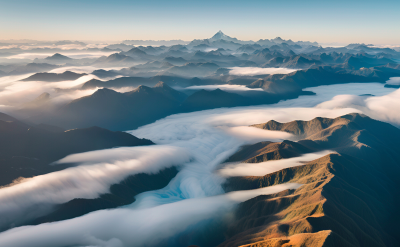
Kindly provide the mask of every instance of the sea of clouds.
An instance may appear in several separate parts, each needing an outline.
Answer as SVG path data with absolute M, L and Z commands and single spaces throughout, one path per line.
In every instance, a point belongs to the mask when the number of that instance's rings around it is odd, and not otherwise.
M 284 122 L 295 120 L 310 120 L 316 117 L 327 117 L 332 118 L 354 112 L 362 112 L 375 118 L 396 124 L 400 124 L 400 116 L 397 110 L 399 90 L 384 89 L 382 84 L 346 84 L 314 88 L 318 96 L 302 96 L 297 99 L 284 101 L 274 105 L 245 107 L 225 108 L 173 115 L 129 132 L 138 137 L 150 139 L 160 145 L 145 147 L 147 152 L 143 151 L 143 147 L 131 147 L 127 153 L 122 149 L 112 149 L 72 155 L 58 162 L 79 162 L 79 166 L 62 171 L 36 177 L 14 186 L 0 190 L 0 197 L 4 205 L 0 209 L 1 216 L 9 215 L 9 222 L 17 221 L 19 217 L 31 213 L 30 208 L 45 205 L 39 213 L 43 214 L 49 209 L 45 206 L 64 202 L 77 197 L 84 198 L 94 198 L 99 194 L 107 191 L 108 186 L 135 172 L 144 172 L 152 174 L 165 167 L 179 164 L 180 170 L 176 177 L 163 189 L 143 193 L 137 196 L 135 203 L 118 209 L 97 211 L 84 216 L 69 220 L 35 226 L 18 227 L 0 234 L 0 246 L 44 246 L 66 246 L 70 245 L 85 246 L 155 246 L 166 238 L 170 238 L 184 231 L 189 227 L 202 221 L 228 211 L 236 204 L 261 194 L 275 193 L 290 188 L 298 188 L 299 184 L 287 184 L 263 190 L 238 192 L 231 194 L 225 194 L 221 186 L 227 176 L 250 173 L 261 176 L 279 169 L 299 165 L 299 161 L 306 161 L 324 155 L 325 153 L 310 154 L 297 158 L 280 161 L 269 168 L 265 168 L 262 163 L 252 167 L 246 167 L 242 164 L 229 166 L 221 173 L 215 169 L 243 145 L 269 140 L 274 141 L 293 138 L 288 133 L 256 129 L 248 126 L 273 120 Z M 348 85 L 347 92 L 357 91 L 357 95 L 334 95 L 343 93 Z M 235 193 L 241 193 L 242 199 L 236 199 Z M 71 180 L 76 176 L 82 180 L 78 182 Z M 373 94 L 376 96 L 358 96 L 361 94 Z M 311 102 L 308 97 L 316 97 Z M 143 158 L 146 162 L 138 162 Z M 36 182 L 29 185 L 30 181 Z

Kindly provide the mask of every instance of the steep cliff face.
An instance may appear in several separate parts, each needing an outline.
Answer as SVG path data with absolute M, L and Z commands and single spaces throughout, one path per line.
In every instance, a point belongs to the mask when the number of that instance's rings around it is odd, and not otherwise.
M 300 166 L 285 169 L 263 176 L 234 177 L 227 180 L 225 186 L 226 190 L 235 190 L 252 189 L 290 182 L 304 184 L 300 188 L 268 196 L 260 196 L 240 204 L 235 213 L 235 220 L 226 233 L 229 239 L 219 246 L 277 247 L 288 246 L 399 246 L 398 226 L 399 214 L 397 207 L 399 194 L 398 189 L 400 184 L 396 177 L 400 169 L 400 147 L 399 138 L 400 130 L 392 126 L 358 114 L 352 114 L 334 119 L 319 118 L 309 121 L 296 121 L 282 124 L 273 121 L 256 126 L 265 129 L 286 131 L 297 135 L 302 139 L 295 144 L 311 149 L 332 149 L 338 151 Z M 285 145 L 276 144 L 278 148 L 270 159 L 280 159 L 279 153 L 285 150 Z M 244 162 L 254 159 L 257 163 L 258 152 L 254 152 L 252 156 L 242 156 Z M 295 152 L 290 154 L 295 156 L 302 152 Z

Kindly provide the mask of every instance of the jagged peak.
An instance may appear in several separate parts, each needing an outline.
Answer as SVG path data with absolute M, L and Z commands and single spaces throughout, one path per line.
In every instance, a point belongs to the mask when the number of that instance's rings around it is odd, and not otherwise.
M 54 58 L 61 59 L 59 58 L 68 59 L 72 59 L 68 57 L 59 53 L 56 53 L 51 56 L 46 57 L 50 59 Z
M 225 34 L 220 30 L 209 39 L 211 40 L 232 40 L 235 39 Z
M 165 88 L 170 89 L 170 88 L 165 82 L 161 81 L 160 81 L 152 88 Z
M 131 91 L 132 92 L 148 92 L 152 89 L 151 88 L 143 85 L 138 86 L 135 90 Z
M 111 89 L 107 88 L 99 88 L 99 89 L 95 91 L 92 95 L 92 96 L 103 95 L 118 94 L 119 94 L 119 93 Z

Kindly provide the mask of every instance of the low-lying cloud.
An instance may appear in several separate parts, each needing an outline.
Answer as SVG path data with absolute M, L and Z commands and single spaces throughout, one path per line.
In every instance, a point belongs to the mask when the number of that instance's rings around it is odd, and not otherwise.
M 199 89 L 211 90 L 220 89 L 226 91 L 263 91 L 263 89 L 259 88 L 249 88 L 243 85 L 237 85 L 224 84 L 220 85 L 209 85 L 191 86 L 184 89 L 193 90 L 201 90 Z
M 391 85 L 400 85 L 400 77 L 391 77 L 387 82 L 386 80 L 386 84 Z
M 272 74 L 288 74 L 298 70 L 297 69 L 279 68 L 270 68 L 250 67 L 230 67 L 229 70 L 230 68 L 229 74 L 231 75 L 244 76 L 248 76 Z
M 254 190 L 231 192 L 226 194 L 209 197 L 183 200 L 150 208 L 140 209 L 123 208 L 112 210 L 101 210 L 73 219 L 59 222 L 43 224 L 38 226 L 26 226 L 13 229 L 0 234 L 0 246 L 16 247 L 29 246 L 34 247 L 53 246 L 103 246 L 112 247 L 135 246 L 157 246 L 164 239 L 169 238 L 195 224 L 209 219 L 221 217 L 231 210 L 236 204 L 250 199 L 260 195 L 265 195 L 277 193 L 289 189 L 296 189 L 302 185 L 294 183 L 288 183 Z M 185 247 L 188 243 L 180 243 Z
M 80 85 L 92 79 L 103 80 L 90 73 L 97 68 L 86 66 L 78 67 L 74 66 L 72 67 L 65 67 L 54 69 L 48 73 L 62 73 L 66 71 L 71 71 L 77 73 L 86 73 L 89 75 L 85 75 L 75 80 L 71 80 L 56 82 L 34 81 L 20 81 L 34 74 L 34 73 L 21 75 L 0 77 L 0 112 L 3 112 L 23 118 L 29 117 L 26 112 L 17 111 L 21 108 L 26 107 L 25 104 L 32 101 L 45 92 L 50 94 L 50 101 L 49 105 L 42 106 L 37 110 L 52 110 L 53 108 L 78 98 L 93 94 L 98 88 L 82 90 Z M 122 92 L 128 88 L 116 89 Z M 29 114 L 34 114 L 37 112 L 30 110 Z
M 297 166 L 304 165 L 305 162 L 311 161 L 319 158 L 334 152 L 327 150 L 329 151 L 324 151 L 306 154 L 299 157 L 289 158 L 290 159 L 273 160 L 265 162 L 255 163 L 240 163 L 228 164 L 221 169 L 217 171 L 220 175 L 224 177 L 247 176 L 262 176 L 284 169 Z
M 75 59 L 90 58 L 98 58 L 102 56 L 108 56 L 116 52 L 114 51 L 110 52 L 98 51 L 92 52 L 82 51 L 80 52 L 62 52 L 61 51 L 62 55 Z M 30 59 L 32 60 L 36 58 L 41 59 L 54 55 L 57 52 L 47 53 L 36 53 L 24 52 L 26 53 L 22 53 L 14 55 L 8 56 L 7 59 Z M 74 49 L 75 48 L 70 48 L 70 49 Z M 64 50 L 68 50 L 68 49 L 64 49 Z
M 12 186 L 0 189 L 0 200 L 2 203 L 0 206 L 0 214 L 2 219 L 0 226 L 2 228 L 18 223 L 30 217 L 36 217 L 48 211 L 48 207 L 40 208 L 41 205 L 51 205 L 64 203 L 75 198 L 97 198 L 100 194 L 108 192 L 111 185 L 119 182 L 130 175 L 141 173 L 155 174 L 161 169 L 190 162 L 191 156 L 190 152 L 181 147 L 161 146 L 131 147 L 124 147 L 90 152 L 71 155 L 59 161 L 59 163 L 79 162 L 81 165 L 56 172 L 34 177 Z
M 375 119 L 391 123 L 398 126 L 400 125 L 400 115 L 398 109 L 400 109 L 400 89 L 383 96 L 372 96 L 368 97 L 364 96 L 348 95 L 340 95 L 336 96 L 330 100 L 322 103 L 317 106 L 318 108 L 331 109 L 336 109 L 340 108 L 351 107 L 357 109 L 367 115 Z

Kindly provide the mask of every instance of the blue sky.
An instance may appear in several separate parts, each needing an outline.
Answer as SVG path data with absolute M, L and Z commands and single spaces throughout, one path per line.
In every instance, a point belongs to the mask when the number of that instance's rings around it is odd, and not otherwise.
M 400 44 L 400 0 L 381 0 L 377 1 L 365 0 L 338 0 L 334 1 L 320 0 L 278 0 L 216 1 L 204 0 L 200 1 L 182 0 L 154 0 L 140 1 L 116 0 L 110 1 L 96 0 L 0 0 L 0 39 L 24 39 L 57 40 L 67 39 L 90 40 L 163 39 L 176 39 L 191 40 L 197 38 L 206 38 L 221 30 L 228 35 L 244 40 L 257 40 L 263 38 L 273 38 L 279 36 L 286 39 L 319 41 L 323 43 L 332 42 L 350 43 L 357 42 L 380 44 Z

